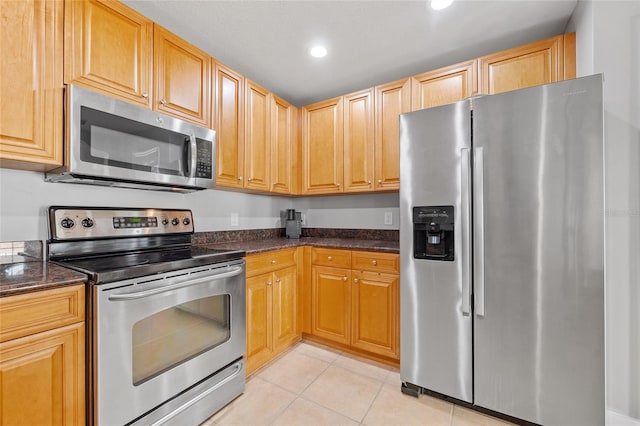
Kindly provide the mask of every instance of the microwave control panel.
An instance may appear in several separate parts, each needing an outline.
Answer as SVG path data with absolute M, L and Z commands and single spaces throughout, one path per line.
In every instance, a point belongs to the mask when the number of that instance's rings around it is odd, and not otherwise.
M 64 207 L 50 207 L 49 214 L 50 233 L 52 240 L 81 239 L 110 238 L 173 234 L 180 233 L 194 233 L 192 212 L 188 210 L 168 209 L 154 209 L 134 208 L 130 209 L 114 208 L 86 208 Z
M 199 139 L 196 139 L 197 152 L 197 156 L 195 176 L 196 178 L 200 178 L 211 179 L 212 175 L 213 165 L 212 166 L 213 158 L 213 145 L 211 141 Z

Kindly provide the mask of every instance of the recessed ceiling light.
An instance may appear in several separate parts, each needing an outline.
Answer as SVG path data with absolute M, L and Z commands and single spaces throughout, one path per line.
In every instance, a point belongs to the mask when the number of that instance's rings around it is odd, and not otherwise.
M 441 10 L 446 8 L 450 6 L 453 2 L 453 0 L 431 0 L 431 8 L 435 10 Z
M 311 48 L 310 53 L 310 55 L 316 58 L 321 58 L 327 55 L 327 49 L 323 46 L 318 45 Z

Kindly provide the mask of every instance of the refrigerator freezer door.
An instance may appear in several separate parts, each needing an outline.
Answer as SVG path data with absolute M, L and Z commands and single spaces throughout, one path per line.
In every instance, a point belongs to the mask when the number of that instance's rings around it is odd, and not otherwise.
M 472 402 L 472 318 L 469 314 L 469 274 L 471 258 L 462 254 L 470 251 L 470 241 L 462 236 L 471 234 L 468 228 L 469 219 L 463 227 L 463 207 L 469 208 L 469 194 L 462 194 L 462 188 L 469 190 L 469 170 L 462 170 L 463 162 L 468 168 L 471 130 L 469 100 L 457 103 L 401 115 L 400 119 L 401 187 L 400 191 L 401 311 L 401 380 L 406 382 L 468 402 Z M 449 234 L 451 210 L 453 213 L 453 260 L 448 256 L 440 260 L 416 258 L 413 244 L 443 243 Z M 429 231 L 431 235 L 419 235 L 414 239 L 414 215 L 421 215 L 420 223 L 416 225 L 417 233 L 426 233 L 430 224 L 427 215 L 435 214 L 448 216 L 435 221 Z M 429 251 L 426 247 L 418 247 L 417 252 Z M 433 232 L 442 225 L 441 235 Z M 426 208 L 413 210 L 421 206 Z M 463 285 L 463 276 L 467 281 Z
M 548 425 L 601 425 L 605 423 L 604 368 L 603 132 L 602 77 L 593 76 L 478 99 L 473 102 L 474 164 L 478 163 L 478 149 L 482 150 L 482 176 L 474 169 L 474 212 L 481 205 L 484 223 L 474 216 L 474 256 L 484 252 L 483 268 L 474 267 L 475 293 L 483 295 L 484 313 L 474 317 L 474 396 L 476 405 L 532 422 Z

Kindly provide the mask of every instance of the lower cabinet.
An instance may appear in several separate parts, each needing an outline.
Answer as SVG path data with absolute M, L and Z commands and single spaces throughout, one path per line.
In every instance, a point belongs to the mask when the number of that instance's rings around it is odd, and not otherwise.
M 333 342 L 343 348 L 347 347 L 357 352 L 395 360 L 399 360 L 399 258 L 398 254 L 312 248 L 311 261 L 311 323 L 310 334 L 329 344 Z M 338 263 L 340 267 L 328 266 Z
M 85 365 L 84 285 L 0 298 L 0 322 L 2 329 L 0 341 L 0 424 L 63 425 L 77 425 L 85 423 Z
M 253 372 L 300 339 L 298 315 L 298 273 L 296 249 L 288 249 L 254 255 L 247 256 L 246 305 L 246 326 L 247 330 L 246 341 L 246 364 L 247 376 Z

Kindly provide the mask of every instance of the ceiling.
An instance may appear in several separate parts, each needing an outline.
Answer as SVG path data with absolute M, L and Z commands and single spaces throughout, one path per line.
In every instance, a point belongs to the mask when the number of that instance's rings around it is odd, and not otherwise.
M 266 0 L 256 1 L 234 0 L 124 0 L 126 4 L 205 51 L 218 60 L 298 107 L 329 98 L 551 36 L 563 33 L 578 0 L 457 0 L 447 10 L 433 11 L 426 1 L 380 1 Z M 323 59 L 312 58 L 307 51 L 317 43 L 323 43 L 330 53 Z

